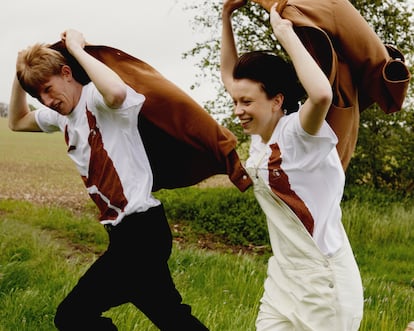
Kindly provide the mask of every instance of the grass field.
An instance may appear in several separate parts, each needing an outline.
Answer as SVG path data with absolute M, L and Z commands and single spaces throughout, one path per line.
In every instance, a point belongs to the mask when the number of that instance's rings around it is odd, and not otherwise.
M 83 185 L 73 165 L 66 155 L 63 138 L 60 134 L 14 133 L 8 131 L 5 118 L 0 121 L 0 331 L 53 331 L 53 315 L 58 304 L 93 260 L 105 249 L 107 242 L 106 234 L 102 227 L 95 219 L 95 211 L 84 191 Z M 360 331 L 403 331 L 407 322 L 414 319 L 414 207 L 412 203 L 380 203 L 368 199 L 361 201 L 354 199 L 346 202 L 343 207 L 345 225 L 361 270 L 365 293 L 365 312 Z M 253 331 L 259 300 L 261 296 L 266 267 L 266 255 L 236 254 L 213 250 L 199 249 L 196 238 L 185 245 L 175 244 L 170 264 L 175 281 L 186 302 L 191 304 L 195 314 L 209 326 L 212 331 Z M 156 330 L 140 312 L 129 304 L 108 311 L 107 315 L 113 318 L 121 331 L 151 331 Z M 173 192 L 168 196 L 170 208 L 181 203 Z M 193 188 L 197 190 L 207 190 L 202 194 L 209 198 L 210 190 L 202 188 Z M 178 220 L 171 220 L 173 225 Z
M 11 132 L 7 127 L 7 122 L 6 118 L 0 118 L 0 186 L 0 198 L 22 199 L 35 202 L 43 202 L 71 207 L 83 205 L 88 198 L 80 178 L 73 164 L 66 154 L 66 148 L 62 134 L 22 133 Z

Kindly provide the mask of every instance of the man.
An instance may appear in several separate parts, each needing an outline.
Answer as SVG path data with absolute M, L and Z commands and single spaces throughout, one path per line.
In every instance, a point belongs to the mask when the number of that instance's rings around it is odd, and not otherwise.
M 150 164 L 138 128 L 138 117 L 146 97 L 127 86 L 117 73 L 85 51 L 85 39 L 79 31 L 67 30 L 62 33 L 61 40 L 69 53 L 85 71 L 91 82 L 84 85 L 74 78 L 74 73 L 66 58 L 59 52 L 43 44 L 37 44 L 19 53 L 17 61 L 17 74 L 13 85 L 9 109 L 9 127 L 15 131 L 63 131 L 68 148 L 68 154 L 75 163 L 89 193 L 100 212 L 99 220 L 109 232 L 109 245 L 107 250 L 87 271 L 59 306 L 55 318 L 55 326 L 61 330 L 118 330 L 110 319 L 102 316 L 103 311 L 130 301 L 145 314 L 160 330 L 208 330 L 191 312 L 191 307 L 182 303 L 182 299 L 173 282 L 167 262 L 171 252 L 172 238 L 162 205 L 151 193 L 153 186 L 153 177 Z M 37 98 L 44 106 L 31 113 L 27 107 L 26 92 Z

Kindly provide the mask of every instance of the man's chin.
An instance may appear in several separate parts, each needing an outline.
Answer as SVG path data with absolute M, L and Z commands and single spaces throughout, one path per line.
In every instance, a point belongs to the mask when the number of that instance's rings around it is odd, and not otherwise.
M 54 111 L 58 112 L 61 115 L 66 116 L 71 114 L 73 110 L 73 109 L 68 110 L 64 109 L 59 109 Z

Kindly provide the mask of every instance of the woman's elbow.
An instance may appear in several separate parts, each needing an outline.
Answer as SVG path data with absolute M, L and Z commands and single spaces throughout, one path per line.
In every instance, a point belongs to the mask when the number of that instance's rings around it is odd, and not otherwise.
M 314 103 L 320 106 L 321 107 L 325 108 L 325 107 L 329 108 L 332 103 L 333 97 L 333 93 L 331 88 L 329 87 L 330 88 L 325 88 L 320 91 L 314 101 Z

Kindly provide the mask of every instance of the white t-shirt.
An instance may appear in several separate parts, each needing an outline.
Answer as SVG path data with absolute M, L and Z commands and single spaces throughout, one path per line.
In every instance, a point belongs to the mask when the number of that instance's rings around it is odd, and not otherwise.
M 322 252 L 326 254 L 333 254 L 341 247 L 344 239 L 343 228 L 341 224 L 342 215 L 340 206 L 345 181 L 345 177 L 338 153 L 336 149 L 337 137 L 329 125 L 325 122 L 317 135 L 310 135 L 303 130 L 299 118 L 299 111 L 290 115 L 282 117 L 276 127 L 269 142 L 264 144 L 259 136 L 252 135 L 249 158 L 246 163 L 246 167 L 257 168 L 257 174 L 261 176 L 270 189 L 282 199 L 295 213 L 307 227 L 316 243 Z
M 83 87 L 80 99 L 74 110 L 69 115 L 64 116 L 49 108 L 43 107 L 36 110 L 35 117 L 40 128 L 46 132 L 63 131 L 68 148 L 68 154 L 75 163 L 91 197 L 97 205 L 101 213 L 99 221 L 103 224 L 110 223 L 114 225 L 120 222 L 125 215 L 144 211 L 161 203 L 151 195 L 153 180 L 152 173 L 147 155 L 137 127 L 139 113 L 145 100 L 144 96 L 128 87 L 126 99 L 120 109 L 112 109 L 106 106 L 102 97 L 92 82 Z

